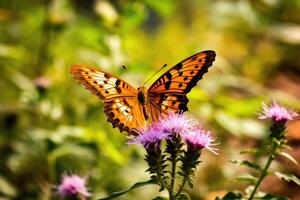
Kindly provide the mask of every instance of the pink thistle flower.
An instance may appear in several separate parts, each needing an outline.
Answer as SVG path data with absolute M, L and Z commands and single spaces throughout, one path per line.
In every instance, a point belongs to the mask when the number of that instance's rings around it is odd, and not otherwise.
M 51 86 L 51 82 L 48 78 L 43 76 L 40 76 L 35 79 L 34 80 L 34 84 L 39 88 L 46 89 L 50 87 Z
M 168 136 L 175 134 L 180 136 L 186 132 L 187 132 L 192 129 L 198 124 L 196 120 L 183 114 L 176 114 L 171 112 L 168 116 L 164 118 L 160 118 L 156 125 L 159 130 L 164 133 L 168 134 Z
M 146 150 L 150 150 L 154 148 L 154 150 L 158 150 L 160 147 L 161 142 L 164 138 L 166 135 L 159 130 L 155 123 L 149 127 L 144 129 L 140 129 L 139 132 L 142 133 L 133 140 L 128 143 L 131 144 L 141 144 Z
M 289 110 L 283 106 L 273 101 L 269 107 L 264 101 L 263 103 L 262 110 L 259 114 L 258 118 L 261 119 L 271 119 L 276 122 L 285 122 L 289 120 L 293 120 L 294 118 L 299 116 L 297 113 L 291 110 Z
M 182 135 L 188 147 L 195 150 L 200 150 L 204 148 L 208 149 L 209 150 L 213 153 L 217 155 L 217 149 L 212 146 L 218 145 L 213 143 L 214 139 L 211 135 L 209 131 L 205 131 L 204 129 L 197 128 L 193 128 L 195 129 L 189 131 Z
M 75 175 L 64 175 L 60 184 L 58 187 L 58 193 L 61 197 L 70 196 L 81 195 L 84 197 L 89 197 L 91 194 L 87 191 L 86 184 L 86 180 L 74 174 Z

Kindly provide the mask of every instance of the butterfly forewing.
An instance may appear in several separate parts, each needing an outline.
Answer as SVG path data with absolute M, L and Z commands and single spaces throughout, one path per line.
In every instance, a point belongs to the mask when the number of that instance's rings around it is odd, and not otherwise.
M 103 100 L 123 96 L 136 96 L 137 91 L 136 90 L 136 89 L 131 86 L 126 82 L 108 73 L 99 70 L 99 69 L 91 67 L 78 65 L 72 65 L 70 69 L 70 71 L 74 76 L 74 78 L 78 80 L 88 89 L 94 94 L 96 95 Z
M 197 83 L 207 71 L 210 66 L 215 59 L 216 55 L 214 51 L 203 51 L 192 56 L 182 61 L 170 69 L 155 81 L 149 89 L 149 93 L 160 93 L 171 92 L 187 94 Z
M 145 119 L 142 116 L 141 112 L 137 98 L 137 90 L 130 85 L 124 81 L 108 73 L 102 71 L 96 68 L 78 65 L 71 65 L 70 71 L 76 79 L 95 95 L 99 97 L 104 103 L 104 110 L 108 118 L 108 121 L 112 123 L 113 127 L 117 127 L 121 131 L 125 131 L 129 133 L 135 134 L 137 127 L 143 127 L 145 123 Z
M 180 113 L 186 111 L 187 111 L 187 106 L 188 100 L 186 94 L 192 89 L 208 70 L 208 69 L 212 64 L 215 59 L 216 55 L 214 51 L 203 51 L 192 56 L 182 61 L 170 69 L 166 72 L 154 82 L 148 91 L 149 98 L 151 103 L 150 104 L 151 115 L 155 122 L 160 112 L 162 114 L 170 112 Z

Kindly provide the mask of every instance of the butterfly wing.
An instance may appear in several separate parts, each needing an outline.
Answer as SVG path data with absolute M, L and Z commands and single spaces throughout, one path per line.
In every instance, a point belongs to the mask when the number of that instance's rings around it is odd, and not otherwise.
M 86 66 L 78 65 L 71 65 L 70 71 L 76 79 L 95 95 L 99 97 L 104 103 L 104 111 L 107 115 L 108 121 L 112 123 L 113 127 L 117 127 L 121 132 L 124 131 L 128 132 L 130 134 L 136 134 L 136 129 L 144 126 L 146 122 L 142 115 L 137 97 L 137 90 L 130 85 L 126 82 L 108 73 L 102 71 L 96 68 Z
M 152 120 L 156 121 L 161 115 L 165 115 L 169 113 L 169 112 L 180 113 L 187 111 L 187 106 L 188 100 L 186 94 L 192 89 L 208 70 L 208 69 L 212 64 L 215 59 L 216 55 L 214 51 L 209 50 L 207 51 L 200 52 L 182 61 L 174 66 L 157 79 L 148 90 L 148 94 L 150 101 L 150 108 L 151 116 Z

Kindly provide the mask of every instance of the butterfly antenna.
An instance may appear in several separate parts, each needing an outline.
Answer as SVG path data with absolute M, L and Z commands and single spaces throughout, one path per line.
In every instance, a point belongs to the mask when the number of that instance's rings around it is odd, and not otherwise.
M 152 78 L 157 74 L 168 65 L 166 64 L 165 64 L 159 69 L 151 76 L 145 81 L 143 85 L 145 85 L 150 79 L 151 81 L 151 77 Z

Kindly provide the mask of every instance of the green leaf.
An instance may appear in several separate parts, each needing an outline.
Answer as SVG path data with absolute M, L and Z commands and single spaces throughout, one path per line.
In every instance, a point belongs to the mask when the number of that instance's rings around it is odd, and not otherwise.
M 127 193 L 128 192 L 137 188 L 142 187 L 146 185 L 153 184 L 157 184 L 156 180 L 150 179 L 150 180 L 142 182 L 138 182 L 133 185 L 129 188 L 121 191 L 115 192 L 110 195 L 106 197 L 100 198 L 97 199 L 99 200 L 106 200 L 115 198 Z
M 258 153 L 258 149 L 256 148 L 248 148 L 250 149 L 245 149 L 240 152 L 240 154 L 257 154 Z
M 192 188 L 193 188 L 194 184 L 193 186 L 193 181 L 189 179 L 187 182 L 189 187 Z
M 228 160 L 231 162 L 235 164 L 241 165 L 242 166 L 246 166 L 253 169 L 257 170 L 261 170 L 261 167 L 258 165 L 254 163 L 252 163 L 249 161 L 245 160 L 241 161 L 235 160 Z
M 191 200 L 190 196 L 189 195 L 185 193 L 182 193 L 175 199 L 180 200 Z
M 280 196 L 276 196 L 271 194 L 266 194 L 265 196 L 260 199 L 273 200 L 288 200 L 288 198 Z
M 286 158 L 295 164 L 298 165 L 298 162 L 289 154 L 285 152 L 280 152 L 280 154 L 278 154 Z
M 250 197 L 254 189 L 254 184 L 249 186 L 244 190 L 245 195 L 243 196 L 247 197 Z M 266 195 L 265 194 L 265 193 L 261 191 L 257 190 L 254 196 L 254 198 L 258 199 Z
M 167 197 L 163 197 L 159 196 L 152 199 L 153 200 L 168 200 L 168 198 Z
M 245 182 L 249 182 L 253 184 L 257 181 L 257 178 L 249 174 L 244 174 L 246 175 L 242 175 L 238 177 L 235 179 L 236 181 Z
M 280 179 L 284 179 L 284 180 L 289 182 L 291 181 L 295 183 L 300 186 L 300 179 L 294 175 L 292 174 L 284 174 L 279 172 L 275 172 L 275 175 Z
M 223 197 L 223 198 L 216 197 L 215 200 L 238 200 L 242 199 L 242 194 L 239 193 L 229 192 L 224 196 Z

